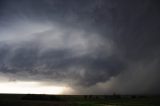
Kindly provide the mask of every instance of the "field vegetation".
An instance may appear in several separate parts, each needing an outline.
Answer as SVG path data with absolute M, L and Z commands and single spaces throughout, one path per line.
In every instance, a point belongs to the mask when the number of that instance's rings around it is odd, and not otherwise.
M 90 95 L 42 95 L 26 94 L 28 95 L 22 94 L 1 94 L 0 97 L 0 106 L 160 106 L 160 96 L 146 96 L 128 95 Z

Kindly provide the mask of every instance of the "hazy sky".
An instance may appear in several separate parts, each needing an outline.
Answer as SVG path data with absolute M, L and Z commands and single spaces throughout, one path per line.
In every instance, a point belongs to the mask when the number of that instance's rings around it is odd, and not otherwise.
M 48 89 L 43 87 L 49 87 L 52 91 L 52 86 L 57 87 L 65 87 L 64 94 L 113 94 L 113 92 L 120 94 L 159 94 L 160 92 L 160 45 L 160 2 L 157 0 L 1 0 L 0 3 L 0 86 L 6 88 L 8 93 L 14 92 L 18 92 L 18 89 L 28 87 L 37 91 L 37 89 L 42 90 L 46 90 Z M 55 90 L 61 88 L 53 88 L 54 92 L 38 91 L 45 93 L 57 93 L 61 91 L 55 91 Z M 10 87 L 15 85 L 15 89 L 11 89 Z M 30 93 L 34 93 L 34 91 L 27 91 Z M 0 92 L 4 91 L 0 88 Z M 21 93 L 26 93 L 22 91 Z

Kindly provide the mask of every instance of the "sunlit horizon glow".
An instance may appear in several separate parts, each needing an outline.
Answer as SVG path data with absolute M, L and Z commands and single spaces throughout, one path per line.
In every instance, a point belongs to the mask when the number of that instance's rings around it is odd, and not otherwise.
M 17 94 L 63 94 L 70 88 L 63 86 L 42 85 L 40 82 L 31 82 L 18 81 L 14 82 L 0 82 L 0 93 L 4 93 Z

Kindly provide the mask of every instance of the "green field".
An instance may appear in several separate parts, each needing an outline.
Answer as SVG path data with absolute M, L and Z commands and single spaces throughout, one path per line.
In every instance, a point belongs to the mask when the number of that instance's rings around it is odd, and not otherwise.
M 29 95 L 21 94 L 0 94 L 0 106 L 160 106 L 160 96 L 132 96 L 122 95 L 124 96 L 117 95 L 111 96 L 113 95 L 108 96 L 110 95 L 35 95 L 27 94 Z

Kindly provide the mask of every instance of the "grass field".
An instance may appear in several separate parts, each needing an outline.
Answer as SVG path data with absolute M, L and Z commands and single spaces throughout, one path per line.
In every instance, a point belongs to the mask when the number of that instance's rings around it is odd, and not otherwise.
M 0 94 L 0 106 L 160 106 L 160 96 L 122 96 L 116 95 L 112 96 L 102 95 L 36 95 L 26 94 L 28 95 L 22 94 Z

